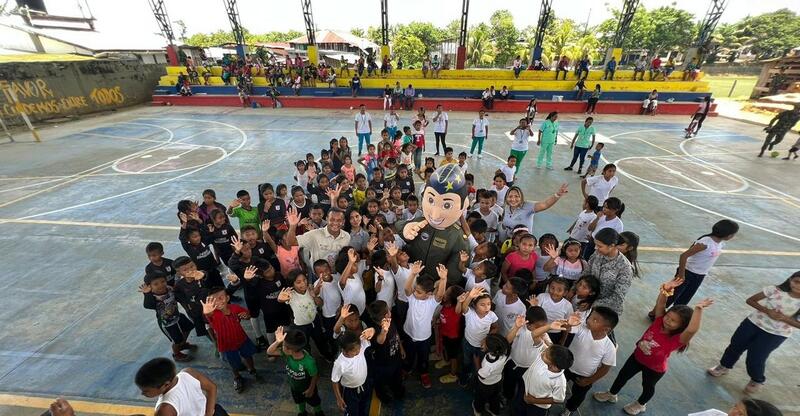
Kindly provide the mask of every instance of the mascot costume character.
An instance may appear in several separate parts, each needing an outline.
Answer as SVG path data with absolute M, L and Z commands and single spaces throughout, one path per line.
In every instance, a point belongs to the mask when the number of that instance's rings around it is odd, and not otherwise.
M 427 272 L 435 271 L 438 264 L 444 265 L 448 271 L 447 285 L 462 284 L 463 277 L 458 267 L 460 250 L 469 251 L 469 245 L 460 224 L 465 209 L 468 191 L 464 174 L 457 164 L 448 164 L 437 169 L 430 178 L 429 184 L 425 187 L 421 197 L 421 205 L 424 218 L 398 222 L 395 229 L 403 236 L 411 262 L 421 260 Z

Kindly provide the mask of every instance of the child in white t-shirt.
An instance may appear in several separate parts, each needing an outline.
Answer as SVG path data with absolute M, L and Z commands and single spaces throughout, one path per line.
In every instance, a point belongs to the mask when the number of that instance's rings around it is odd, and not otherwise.
M 512 187 L 515 181 L 516 165 L 517 158 L 513 155 L 508 157 L 507 164 L 502 166 L 498 171 L 504 174 L 507 182 L 507 187 Z
M 336 272 L 339 273 L 338 284 L 339 288 L 342 294 L 342 300 L 344 304 L 354 304 L 362 314 L 366 309 L 366 295 L 364 289 L 362 275 L 366 268 L 365 261 L 359 261 L 359 256 L 355 249 L 351 247 L 345 247 L 338 253 L 335 263 Z
M 488 333 L 497 333 L 498 327 L 498 317 L 492 310 L 491 295 L 481 286 L 477 286 L 470 290 L 456 308 L 456 312 L 464 315 L 465 327 L 463 349 L 463 363 L 459 377 L 459 382 L 462 386 L 466 386 L 469 378 L 476 369 L 480 367 L 480 363 L 483 357 L 482 345 Z
M 330 346 L 330 351 L 335 351 L 333 343 L 333 331 L 335 323 L 337 319 L 337 313 L 342 304 L 341 292 L 338 287 L 338 282 L 333 279 L 329 263 L 324 259 L 319 259 L 313 265 L 315 274 L 318 278 L 313 287 L 316 294 L 323 301 L 321 309 L 322 315 L 322 327 L 326 338 Z
M 565 279 L 556 277 L 551 279 L 546 293 L 539 294 L 536 298 L 536 304 L 541 307 L 546 311 L 549 324 L 558 320 L 564 320 L 570 317 L 574 312 L 572 304 L 565 296 L 567 293 L 569 284 Z M 560 339 L 561 331 L 549 333 L 550 337 L 557 337 Z
M 469 260 L 469 254 L 461 250 L 459 267 L 465 279 L 465 291 L 469 292 L 473 288 L 477 286 L 483 287 L 486 292 L 490 294 L 491 288 L 491 279 L 497 275 L 497 268 L 495 264 L 489 261 L 482 261 L 477 263 L 473 263 L 470 267 L 466 267 Z
M 583 202 L 582 210 L 578 215 L 574 223 L 569 227 L 567 231 L 570 237 L 580 242 L 583 248 L 588 243 L 591 233 L 588 228 L 590 223 L 596 219 L 597 215 L 601 208 L 596 197 L 590 194 Z
M 524 388 L 520 389 L 513 402 L 513 414 L 544 416 L 548 414 L 549 408 L 554 404 L 563 402 L 566 394 L 566 382 L 564 371 L 572 366 L 574 358 L 572 354 L 567 348 L 560 345 L 553 345 L 543 351 L 535 360 L 533 364 L 522 376 Z
M 569 347 L 574 357 L 574 361 L 572 365 L 565 373 L 566 380 L 574 383 L 571 390 L 571 395 L 565 403 L 565 414 L 577 411 L 593 384 L 605 376 L 616 363 L 616 347 L 608 336 L 618 322 L 619 318 L 617 313 L 608 307 L 599 306 L 595 308 L 584 322 L 577 313 L 570 317 L 571 333 L 575 335 Z
M 335 395 L 338 407 L 348 415 L 368 415 L 368 407 L 372 394 L 372 386 L 367 377 L 368 373 L 367 362 L 365 356 L 365 350 L 371 346 L 369 341 L 373 336 L 375 331 L 372 327 L 363 331 L 360 336 L 350 332 L 344 333 L 339 339 L 339 344 L 341 348 L 341 352 L 334 362 L 331 375 Z
M 308 339 L 313 339 L 319 351 L 327 358 L 332 358 L 332 354 L 329 348 L 330 344 L 324 336 L 321 323 L 317 309 L 323 302 L 317 295 L 316 291 L 309 286 L 307 276 L 300 270 L 293 270 L 287 276 L 287 282 L 292 286 L 282 289 L 277 298 L 278 302 L 288 304 L 292 311 L 293 319 L 293 328 L 301 330 Z
M 530 306 L 524 314 L 516 317 L 514 326 L 505 337 L 511 344 L 510 360 L 506 364 L 503 374 L 503 394 L 509 403 L 517 392 L 517 387 L 522 380 L 522 376 L 544 349 L 553 344 L 547 333 L 552 327 L 547 321 L 546 313 L 540 306 Z M 559 321 L 552 325 L 560 325 Z
M 414 366 L 420 375 L 420 379 L 424 388 L 431 388 L 431 383 L 428 371 L 429 363 L 430 343 L 432 332 L 432 320 L 437 309 L 442 300 L 446 288 L 447 270 L 442 264 L 437 265 L 438 282 L 428 275 L 420 276 L 419 274 L 423 267 L 421 260 L 411 264 L 411 273 L 405 283 L 404 290 L 408 300 L 408 311 L 403 328 L 407 336 L 407 344 L 405 348 L 407 356 L 407 370 Z
M 509 358 L 510 347 L 508 341 L 502 336 L 498 334 L 489 334 L 485 340 L 483 350 L 485 354 L 480 364 L 477 374 L 478 382 L 475 386 L 475 398 L 472 404 L 473 414 L 483 414 L 486 407 L 491 415 L 496 415 L 500 414 L 501 406 L 500 402 L 503 370 Z
M 523 279 L 519 277 L 511 277 L 501 286 L 499 291 L 495 295 L 494 299 L 495 307 L 495 312 L 498 316 L 499 322 L 498 332 L 504 337 L 514 326 L 517 315 L 524 315 L 526 311 L 526 305 L 521 301 L 521 296 L 526 296 L 528 289 L 528 283 Z

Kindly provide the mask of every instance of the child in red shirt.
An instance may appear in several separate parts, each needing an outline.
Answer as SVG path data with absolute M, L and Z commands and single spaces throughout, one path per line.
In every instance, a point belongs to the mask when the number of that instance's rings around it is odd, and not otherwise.
M 683 278 L 662 283 L 655 310 L 656 319 L 644 333 L 637 343 L 634 351 L 621 369 L 608 392 L 596 392 L 593 397 L 598 401 L 612 403 L 617 401 L 617 395 L 627 381 L 640 372 L 642 373 L 642 383 L 643 391 L 637 401 L 630 403 L 623 408 L 628 415 L 636 415 L 645 411 L 647 402 L 651 399 L 655 392 L 655 385 L 664 375 L 668 368 L 668 360 L 671 353 L 676 350 L 683 351 L 700 328 L 702 313 L 705 308 L 713 304 L 713 300 L 709 298 L 703 300 L 692 308 L 685 305 L 676 305 L 666 311 L 666 299 L 673 294 L 675 288 L 683 283 Z
M 234 377 L 234 387 L 238 394 L 245 389 L 245 384 L 240 372 L 244 366 L 257 382 L 262 380 L 255 370 L 253 357 L 256 353 L 257 349 L 245 332 L 241 325 L 240 320 L 249 320 L 250 315 L 247 309 L 235 304 L 229 304 L 230 297 L 223 287 L 217 287 L 210 290 L 205 302 L 201 301 L 204 315 L 216 335 L 216 341 L 218 350 L 231 367 Z
M 452 286 L 445 291 L 439 318 L 439 333 L 445 354 L 445 358 L 435 363 L 435 368 L 440 369 L 450 365 L 450 372 L 440 377 L 440 382 L 444 384 L 452 383 L 458 380 L 458 355 L 461 348 L 462 341 L 461 326 L 462 314 L 456 311 L 456 305 L 462 302 L 466 295 L 463 288 L 459 286 Z

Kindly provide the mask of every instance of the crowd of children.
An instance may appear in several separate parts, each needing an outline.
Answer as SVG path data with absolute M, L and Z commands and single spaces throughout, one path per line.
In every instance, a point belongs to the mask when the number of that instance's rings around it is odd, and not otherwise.
M 264 349 L 270 361 L 283 360 L 292 398 L 300 415 L 322 415 L 321 396 L 334 397 L 338 407 L 349 415 L 367 415 L 373 391 L 383 403 L 401 400 L 413 376 L 425 388 L 431 388 L 430 357 L 435 356 L 434 368 L 445 370 L 438 383 L 456 383 L 473 391 L 473 413 L 495 415 L 506 409 L 515 415 L 546 415 L 554 404 L 563 405 L 562 416 L 577 411 L 594 384 L 608 375 L 617 363 L 617 340 L 614 334 L 631 279 L 638 275 L 636 234 L 622 229 L 623 202 L 610 195 L 617 183 L 613 164 L 583 182 L 584 202 L 563 243 L 552 233 L 533 235 L 532 214 L 553 205 L 566 191 L 566 185 L 547 201 L 528 206 L 515 182 L 532 131 L 527 116 L 511 133 L 519 142 L 487 188 L 478 189 L 464 152 L 455 157 L 452 147 L 444 147 L 444 158 L 424 157 L 424 109 L 402 130 L 393 109 L 389 111 L 378 143 L 368 143 L 366 153 L 355 158 L 346 138 L 332 139 L 328 147 L 297 162 L 293 185 L 263 183 L 257 187 L 257 205 L 247 190 L 240 190 L 228 206 L 217 202 L 215 190 L 202 191 L 203 202 L 178 202 L 179 239 L 186 256 L 166 259 L 161 243 L 148 243 L 144 283 L 140 286 L 146 308 L 155 310 L 159 327 L 171 343 L 174 361 L 189 362 L 196 347 L 188 342 L 189 332 L 211 339 L 220 357 L 230 365 L 237 393 L 261 378 L 252 357 Z M 597 401 L 614 402 L 628 379 L 642 372 L 642 395 L 623 409 L 631 416 L 643 412 L 665 372 L 671 352 L 683 350 L 699 329 L 703 310 L 714 302 L 708 299 L 686 306 L 721 249 L 739 228 L 727 219 L 682 255 L 676 278 L 662 284 L 651 317 L 652 321 L 607 392 L 594 392 Z M 426 266 L 410 257 L 396 223 L 423 217 L 418 199 L 437 166 L 457 164 L 465 174 L 469 195 L 461 225 L 470 249 L 459 253 L 461 281 L 453 285 L 444 266 Z M 795 277 L 748 300 L 760 312 L 738 330 L 719 365 L 708 372 L 720 377 L 748 347 L 761 364 L 747 364 L 754 382 L 762 384 L 765 358 L 797 325 L 800 278 Z M 309 255 L 303 234 L 326 228 L 330 219 L 343 212 L 347 244 L 327 255 Z M 481 114 L 473 125 L 473 142 L 480 152 L 488 127 Z M 319 391 L 320 366 L 331 364 L 332 391 Z M 161 361 L 158 371 L 171 374 L 165 383 L 181 382 L 185 377 Z M 581 134 L 581 163 L 594 128 Z M 164 386 L 144 378 L 140 386 L 157 388 L 165 396 Z M 549 116 L 545 129 L 557 129 L 557 116 Z M 241 322 L 250 322 L 252 341 Z

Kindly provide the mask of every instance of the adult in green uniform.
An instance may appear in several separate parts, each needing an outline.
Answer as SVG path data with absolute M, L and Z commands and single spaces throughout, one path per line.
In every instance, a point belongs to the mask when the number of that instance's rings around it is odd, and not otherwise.
M 422 195 L 421 206 L 424 218 L 398 222 L 394 225 L 405 241 L 410 261 L 422 261 L 428 273 L 434 273 L 438 264 L 446 266 L 448 272 L 447 285 L 463 284 L 463 277 L 459 269 L 459 253 L 463 250 L 469 252 L 469 245 L 460 224 L 467 198 L 467 188 L 464 174 L 457 164 L 448 164 L 436 169 Z
M 551 170 L 553 169 L 552 164 L 552 154 L 557 138 L 559 126 L 557 112 L 551 112 L 542 124 L 539 130 L 537 144 L 540 148 L 537 158 L 536 168 L 541 168 L 544 160 L 546 160 L 546 167 Z
M 589 117 L 585 119 L 584 125 L 580 126 L 576 132 L 570 145 L 570 147 L 574 149 L 572 161 L 568 167 L 564 168 L 565 171 L 572 171 L 575 163 L 579 160 L 579 167 L 577 173 L 581 174 L 587 152 L 590 148 L 594 147 L 596 136 L 595 128 L 592 126 L 593 122 L 593 117 Z

